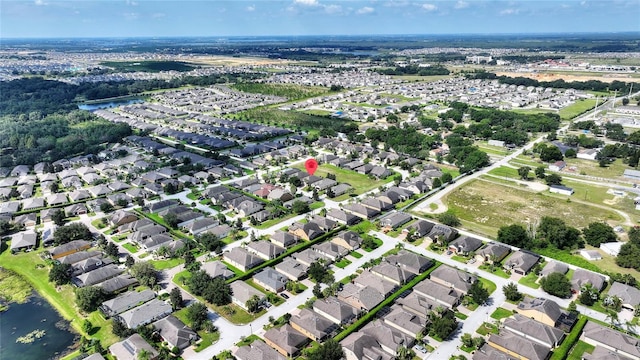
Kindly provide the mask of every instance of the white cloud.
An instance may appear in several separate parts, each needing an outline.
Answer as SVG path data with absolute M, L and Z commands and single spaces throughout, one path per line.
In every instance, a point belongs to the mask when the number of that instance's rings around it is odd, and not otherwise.
M 251 12 L 255 11 L 256 8 L 255 5 L 251 5 L 246 7 L 246 11 Z
M 308 6 L 315 6 L 319 5 L 317 0 L 294 0 L 295 5 L 296 4 Z
M 516 15 L 519 13 L 519 9 L 507 8 L 509 9 L 505 9 L 499 12 L 500 15 Z
M 131 0 L 126 0 L 126 4 L 132 6 L 137 6 L 138 4 L 138 2 Z
M 437 10 L 437 6 L 433 4 L 426 3 L 421 6 L 423 10 L 428 11 L 426 12 L 431 12 Z
M 376 11 L 375 10 L 375 9 L 371 7 L 366 6 L 357 10 L 356 14 L 363 15 L 370 14 Z
M 42 0 L 35 0 L 34 3 L 35 5 L 40 6 L 48 5 L 48 3 L 47 3 Z
M 331 5 L 326 5 L 325 8 L 325 12 L 328 14 L 337 14 L 342 12 L 342 6 L 333 4 Z
M 469 3 L 461 0 L 459 2 L 458 0 L 454 6 L 455 9 L 463 9 L 469 7 Z

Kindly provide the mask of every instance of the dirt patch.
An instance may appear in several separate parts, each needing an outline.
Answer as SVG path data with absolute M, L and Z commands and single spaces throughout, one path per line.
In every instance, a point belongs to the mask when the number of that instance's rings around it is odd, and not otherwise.
M 624 74 L 615 74 L 599 73 L 581 74 L 559 73 L 550 72 L 538 73 L 504 72 L 498 72 L 495 74 L 499 76 L 518 77 L 524 77 L 534 79 L 540 81 L 552 81 L 562 79 L 568 82 L 575 81 L 582 81 L 597 80 L 609 83 L 617 80 L 625 82 L 632 81 L 637 81 L 637 79 Z

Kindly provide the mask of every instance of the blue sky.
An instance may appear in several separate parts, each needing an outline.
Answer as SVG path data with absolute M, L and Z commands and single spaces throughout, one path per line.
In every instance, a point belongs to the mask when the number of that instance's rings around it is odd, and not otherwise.
M 0 38 L 27 37 L 115 37 L 226 36 L 293 35 L 357 35 L 380 34 L 539 33 L 640 31 L 640 1 L 610 0 L 488 1 L 482 0 L 411 1 L 407 0 L 345 0 L 339 1 L 317 0 L 201 0 L 197 1 L 157 0 L 78 0 L 74 1 L 42 0 L 22 1 L 0 0 Z

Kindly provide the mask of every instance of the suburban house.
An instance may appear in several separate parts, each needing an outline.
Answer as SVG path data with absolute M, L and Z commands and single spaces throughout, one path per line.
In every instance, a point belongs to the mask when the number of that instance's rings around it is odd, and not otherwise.
M 298 314 L 294 314 L 290 319 L 290 325 L 295 329 L 313 341 L 321 341 L 325 339 L 335 331 L 339 327 L 329 320 L 323 317 L 311 310 L 305 308 L 300 310 Z
M 431 230 L 427 235 L 432 241 L 437 242 L 442 238 L 445 242 L 449 242 L 454 239 L 458 236 L 458 231 L 455 229 L 445 225 L 441 224 L 434 224 Z
M 325 242 L 316 244 L 311 247 L 312 250 L 317 252 L 322 255 L 334 262 L 338 261 L 349 254 L 349 249 L 336 244 L 332 242 Z
M 335 297 L 328 297 L 328 298 L 316 300 L 313 305 L 313 310 L 317 313 L 337 324 L 345 325 L 356 319 L 359 313 L 357 309 L 343 301 Z
M 521 275 L 525 275 L 529 273 L 532 268 L 537 264 L 540 259 L 539 255 L 526 251 L 519 250 L 506 260 L 503 266 L 505 270 L 513 271 L 517 274 Z
M 377 210 L 363 205 L 358 203 L 354 203 L 352 204 L 347 204 L 342 207 L 344 211 L 348 212 L 354 215 L 366 220 L 371 219 L 380 214 L 380 210 Z
M 385 355 L 390 354 L 394 359 L 398 354 L 397 350 L 401 347 L 411 348 L 414 344 L 415 338 L 389 325 L 380 319 L 375 320 L 370 322 L 358 332 L 372 337 L 386 354 Z
M 32 249 L 36 246 L 37 242 L 37 233 L 32 230 L 28 230 L 30 231 L 25 231 L 17 233 L 12 237 L 10 249 L 13 252 L 15 252 L 27 249 Z
M 425 330 L 428 324 L 426 314 L 420 316 L 410 312 L 405 311 L 401 306 L 395 305 L 391 307 L 391 311 L 383 317 L 384 323 L 406 334 L 407 335 L 415 338 L 418 334 Z
M 197 333 L 190 328 L 177 318 L 171 315 L 166 317 L 153 323 L 153 326 L 162 339 L 169 345 L 169 348 L 176 348 L 183 350 L 189 346 L 199 338 Z
M 203 270 L 212 278 L 221 277 L 226 280 L 231 278 L 235 276 L 235 274 L 233 271 L 229 270 L 227 266 L 221 262 L 216 260 L 216 261 L 202 263 L 201 268 Z
M 288 257 L 281 262 L 275 265 L 275 270 L 282 274 L 288 278 L 293 281 L 297 281 L 305 277 L 307 273 L 308 266 L 292 258 Z
M 490 262 L 496 264 L 501 262 L 510 252 L 510 248 L 504 245 L 495 242 L 491 242 L 476 252 L 476 258 L 481 262 Z
M 554 171 L 561 171 L 566 167 L 566 163 L 563 161 L 556 161 L 556 162 L 550 165 L 549 166 L 549 170 Z
M 270 241 L 274 243 L 274 244 L 283 248 L 287 248 L 297 243 L 300 239 L 295 235 L 281 230 L 277 230 L 270 236 Z
M 416 274 L 407 270 L 402 267 L 396 266 L 386 262 L 383 262 L 371 268 L 370 272 L 380 277 L 385 280 L 389 281 L 397 285 L 402 285 L 414 278 Z
M 452 309 L 458 306 L 460 300 L 464 294 L 461 292 L 451 287 L 440 284 L 429 279 L 425 279 L 414 286 L 412 294 L 415 294 L 437 303 L 437 305 Z M 426 304 L 425 306 L 430 306 L 430 304 Z
M 112 317 L 135 307 L 142 303 L 149 301 L 155 298 L 156 294 L 151 290 L 147 289 L 139 292 L 137 291 L 131 291 L 120 295 L 110 300 L 105 301 L 98 307 L 107 318 Z
M 88 241 L 82 240 L 74 240 L 67 243 L 54 248 L 49 251 L 49 253 L 52 259 L 57 259 L 68 255 L 74 253 L 86 250 L 90 248 L 92 244 Z
M 360 331 L 354 332 L 341 341 L 342 348 L 345 355 L 346 360 L 393 360 L 395 357 L 384 351 L 379 342 L 372 336 Z
M 547 325 L 556 327 L 556 325 L 563 315 L 563 313 L 558 304 L 551 300 L 543 298 L 527 298 L 518 304 L 517 311 L 518 313 Z
M 110 264 L 82 274 L 72 278 L 72 282 L 75 286 L 79 287 L 83 287 L 95 285 L 107 280 L 115 277 L 119 275 L 125 271 L 120 269 L 114 264 Z
M 470 253 L 474 252 L 482 246 L 483 242 L 479 239 L 473 237 L 467 236 L 463 236 L 449 243 L 449 250 L 457 254 L 465 256 L 469 256 Z
M 230 286 L 232 293 L 232 302 L 237 305 L 241 307 L 242 309 L 247 310 L 246 302 L 250 299 L 255 295 L 259 297 L 261 304 L 265 299 L 265 294 L 254 288 L 243 281 L 235 281 L 230 284 Z
M 324 234 L 324 231 L 320 228 L 318 224 L 314 222 L 309 222 L 304 224 L 298 223 L 293 223 L 289 228 L 289 232 L 307 241 L 312 240 Z
M 323 260 L 326 264 L 330 263 L 330 259 L 320 253 L 308 248 L 301 252 L 293 253 L 291 257 L 302 264 L 308 267 L 313 263 L 319 260 Z
M 399 288 L 398 285 L 390 281 L 386 280 L 379 276 L 372 273 L 370 269 L 364 271 L 358 276 L 352 280 L 354 284 L 358 285 L 362 287 L 370 287 L 375 288 L 379 292 L 385 296 L 388 296 Z
M 614 282 L 608 291 L 607 298 L 616 296 L 622 300 L 622 307 L 627 309 L 633 311 L 638 304 L 640 304 L 640 290 L 634 287 L 624 284 L 618 282 Z M 607 301 L 605 297 L 605 302 Z
M 557 272 L 562 274 L 566 274 L 567 273 L 569 269 L 567 265 L 566 264 L 554 261 L 548 261 L 541 271 L 539 275 L 542 277 L 546 276 L 552 273 Z
M 286 358 L 264 342 L 259 339 L 254 341 L 250 345 L 242 346 L 236 349 L 233 354 L 237 360 L 286 360 Z
M 640 348 L 638 345 L 639 342 L 637 338 L 631 336 L 610 328 L 591 321 L 588 321 L 583 329 L 582 337 L 583 341 L 596 347 L 596 349 L 600 347 L 611 351 L 619 358 L 640 359 Z M 596 359 L 595 357 L 591 357 L 591 359 Z
M 430 233 L 433 228 L 434 223 L 419 219 L 415 222 L 409 225 L 407 228 L 403 229 L 403 233 L 408 233 L 409 231 L 413 231 L 415 236 L 419 238 L 423 237 Z
M 259 272 L 253 276 L 253 281 L 257 284 L 261 286 L 266 290 L 276 293 L 283 291 L 288 281 L 288 278 L 270 267 L 265 267 Z
M 404 269 L 417 275 L 423 273 L 433 265 L 433 261 L 427 257 L 411 252 L 407 250 L 400 250 L 397 254 L 388 256 L 385 259 L 385 261 L 395 266 L 398 266 Z
M 342 224 L 347 225 L 353 225 L 361 221 L 361 218 L 351 213 L 346 212 L 339 209 L 334 209 L 329 210 L 326 215 L 327 218 Z
M 359 249 L 361 244 L 363 240 L 358 233 L 351 231 L 342 231 L 333 238 L 331 242 L 337 245 L 347 249 L 351 251 Z
M 576 269 L 571 280 L 572 288 L 578 292 L 582 289 L 581 288 L 587 284 L 590 284 L 593 288 L 599 292 L 603 290 L 606 285 L 606 280 L 604 276 L 597 274 L 593 272 L 581 269 Z
M 411 215 L 407 214 L 403 212 L 392 212 L 382 217 L 379 221 L 381 227 L 383 231 L 390 231 L 396 229 L 405 224 L 411 221 L 412 219 Z
M 274 259 L 280 255 L 285 252 L 286 249 L 275 244 L 271 242 L 263 240 L 253 241 L 247 244 L 246 249 L 248 252 L 256 255 L 261 258 L 265 260 L 269 260 Z
M 469 291 L 469 290 L 474 282 L 478 281 L 477 277 L 462 271 L 457 270 L 446 265 L 442 265 L 429 274 L 431 280 L 447 287 L 453 288 L 465 294 Z
M 151 360 L 155 360 L 159 354 L 151 345 L 138 334 L 137 333 L 124 340 L 114 344 L 109 347 L 109 351 L 113 356 L 119 360 L 135 360 L 139 359 L 139 355 L 143 350 L 150 354 L 149 359 Z
M 267 345 L 272 347 L 285 357 L 290 358 L 297 356 L 301 348 L 309 341 L 307 337 L 295 329 L 290 324 L 286 324 L 278 328 L 274 327 L 266 331 L 263 336 Z
M 255 267 L 264 262 L 264 260 L 257 256 L 250 253 L 244 248 L 237 247 L 223 254 L 223 259 L 230 264 L 235 267 L 244 272 L 250 269 Z
M 418 292 L 412 292 L 403 298 L 398 298 L 395 303 L 399 304 L 405 310 L 420 316 L 424 316 L 424 315 L 436 310 L 438 307 L 442 306 L 435 301 L 417 293 Z
M 386 298 L 383 294 L 375 288 L 370 286 L 360 286 L 353 283 L 344 284 L 343 290 L 339 291 L 337 297 L 357 309 L 369 311 L 382 302 Z
M 145 325 L 162 318 L 172 313 L 172 307 L 164 301 L 153 299 L 139 306 L 126 311 L 127 312 L 122 313 L 117 316 L 130 330 Z
M 488 345 L 510 356 L 518 359 L 539 360 L 547 360 L 551 352 L 549 348 L 536 342 L 523 337 L 521 337 L 509 331 L 502 329 L 499 334 L 491 334 L 487 341 Z
M 514 314 L 513 317 L 506 318 L 503 322 L 504 329 L 527 339 L 532 340 L 550 349 L 556 348 L 561 343 L 565 336 L 564 331 L 554 327 L 534 320 L 520 314 Z

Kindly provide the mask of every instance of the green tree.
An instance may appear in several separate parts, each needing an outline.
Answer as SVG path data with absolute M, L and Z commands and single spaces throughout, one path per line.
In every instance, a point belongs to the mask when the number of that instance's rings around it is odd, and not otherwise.
M 117 258 L 119 256 L 119 252 L 118 247 L 115 243 L 109 241 L 105 247 L 105 254 L 113 258 Z
M 102 288 L 95 286 L 87 286 L 89 287 L 77 288 L 75 292 L 76 298 L 76 304 L 82 311 L 86 312 L 90 312 L 95 311 L 100 304 L 105 300 L 106 296 Z
M 549 294 L 563 298 L 567 298 L 571 296 L 571 284 L 568 278 L 564 274 L 555 272 L 543 277 L 540 281 L 543 290 Z
M 52 221 L 58 226 L 63 226 L 65 223 L 65 219 L 66 217 L 64 211 L 60 210 L 56 210 L 52 215 Z
M 151 262 L 141 261 L 134 264 L 130 269 L 131 274 L 144 286 L 152 287 L 157 284 L 158 277 L 158 273 Z
M 516 284 L 512 282 L 509 283 L 503 286 L 503 292 L 507 300 L 516 302 L 522 300 L 524 296 L 523 295 L 523 294 L 518 291 L 518 288 Z
M 546 175 L 545 180 L 546 184 L 550 186 L 551 185 L 561 185 L 562 181 L 562 177 L 554 173 L 548 175 Z
M 529 173 L 531 170 L 531 168 L 527 166 L 524 166 L 517 169 L 519 175 L 522 180 L 529 180 Z
M 206 306 L 200 302 L 195 302 L 187 308 L 186 311 L 186 315 L 187 319 L 191 322 L 191 326 L 193 330 L 198 331 L 202 329 L 204 325 L 208 320 L 208 311 Z
M 312 290 L 313 295 L 318 299 L 323 298 L 323 295 L 320 284 L 319 282 L 315 284 Z
M 70 283 L 71 278 L 71 272 L 72 268 L 71 264 L 68 264 L 56 262 L 51 269 L 49 273 L 49 281 L 54 282 L 57 286 Z
M 131 268 L 135 263 L 135 262 L 134 258 L 130 255 L 127 255 L 125 261 L 125 265 L 127 268 Z
M 176 214 L 172 213 L 167 213 L 163 218 L 163 219 L 171 229 L 177 229 L 178 225 L 180 222 Z
M 442 186 L 441 180 L 438 178 L 434 178 L 432 181 L 432 188 L 440 188 L 438 187 Z
M 63 226 L 57 228 L 54 234 L 54 245 L 60 245 L 76 240 L 87 240 L 92 239 L 91 231 L 87 227 L 87 226 L 81 223 L 73 223 Z
M 579 294 L 578 299 L 582 305 L 591 306 L 596 303 L 599 298 L 599 292 L 595 289 L 589 284 L 585 284 L 580 290 L 580 296 Z
M 83 331 L 88 334 L 90 334 L 91 333 L 93 329 L 93 324 L 88 320 L 90 319 L 85 319 L 82 324 Z
M 563 160 L 563 155 L 561 151 L 558 147 L 552 145 L 550 146 L 543 147 L 540 153 L 540 159 L 545 162 L 552 162 L 559 161 Z
M 450 183 L 453 179 L 452 175 L 449 173 L 443 173 L 440 179 L 443 184 L 446 183 Z
M 253 313 L 257 313 L 260 309 L 260 298 L 256 295 L 254 295 L 246 301 L 245 305 L 249 312 Z
M 595 247 L 599 247 L 601 243 L 613 242 L 617 242 L 617 236 L 615 232 L 611 226 L 605 223 L 601 222 L 593 222 L 588 225 L 588 227 L 584 228 L 582 232 L 584 239 L 588 244 Z
M 565 151 L 565 157 L 568 158 L 576 158 L 577 156 L 577 151 L 572 148 L 570 148 Z
M 536 166 L 535 173 L 536 177 L 540 179 L 544 179 L 546 176 L 545 172 L 546 170 L 544 166 L 538 166 L 537 168 Z
M 412 348 L 408 348 L 405 346 L 401 345 L 397 350 L 397 355 L 396 359 L 399 360 L 413 360 L 416 355 Z
M 113 318 L 111 322 L 112 324 L 112 333 L 117 336 L 121 338 L 124 338 L 130 336 L 133 331 L 128 328 L 125 324 L 115 318 Z
M 438 216 L 438 221 L 445 225 L 453 227 L 459 226 L 461 223 L 459 219 L 456 215 L 451 212 L 447 211 L 447 212 L 443 213 Z
M 532 246 L 532 242 L 526 229 L 522 225 L 516 224 L 511 224 L 513 225 L 503 226 L 499 229 L 497 239 L 500 242 L 513 246 L 526 249 L 530 249 Z
M 297 200 L 293 202 L 292 207 L 292 211 L 297 214 L 301 214 L 306 213 L 310 211 L 309 205 L 307 203 Z
M 575 247 L 582 247 L 583 243 L 580 237 L 581 233 L 578 229 L 573 228 L 566 225 L 563 220 L 556 218 L 546 216 L 542 218 L 537 230 L 537 236 L 546 240 L 558 249 L 567 249 Z
M 333 339 L 328 339 L 308 355 L 307 360 L 340 360 L 344 357 L 344 353 L 341 346 L 338 342 Z
M 483 305 L 489 297 L 489 295 L 488 291 L 483 285 L 480 281 L 475 281 L 472 285 L 468 293 L 476 304 L 481 305 Z
M 172 307 L 174 311 L 179 309 L 182 307 L 183 299 L 182 294 L 179 288 L 178 287 L 174 287 L 170 292 L 170 300 Z
M 114 206 L 110 203 L 106 202 L 100 205 L 100 211 L 104 212 L 105 213 L 109 213 L 113 211 L 114 210 Z
M 461 337 L 461 341 L 463 346 L 469 348 L 471 348 L 473 345 L 473 338 L 471 334 L 469 333 L 464 333 Z

